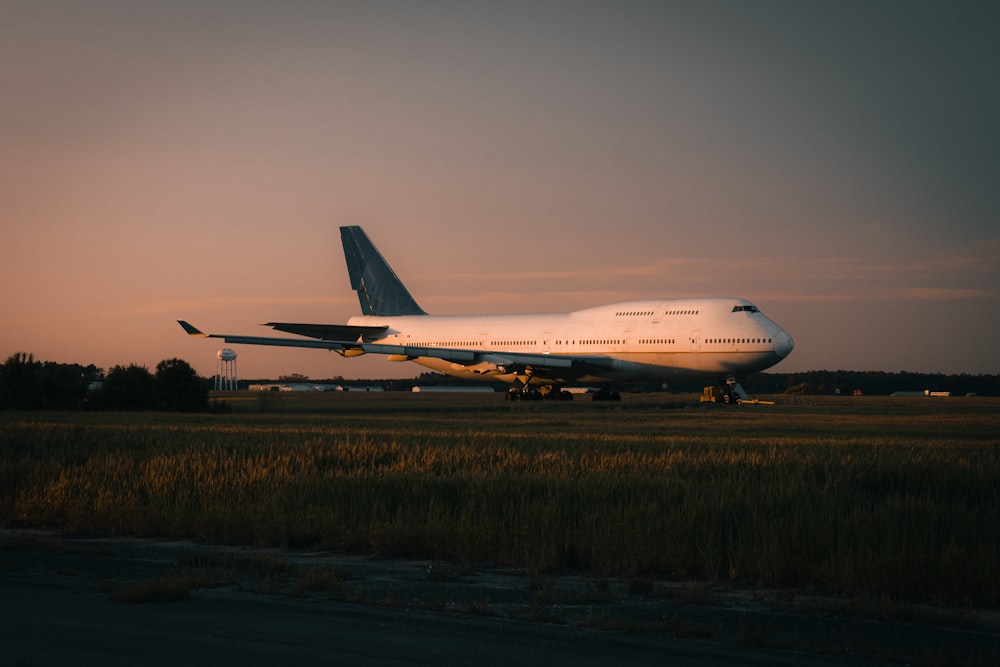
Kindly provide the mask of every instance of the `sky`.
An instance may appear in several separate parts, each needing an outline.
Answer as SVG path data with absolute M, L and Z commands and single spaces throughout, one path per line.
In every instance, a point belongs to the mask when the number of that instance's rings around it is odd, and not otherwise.
M 27 351 L 39 360 L 112 366 L 183 358 L 204 376 L 214 375 L 219 341 L 188 338 L 175 322 L 183 318 L 210 332 L 268 335 L 265 321 L 341 323 L 359 312 L 343 260 L 338 226 L 362 225 L 423 308 L 433 314 L 561 312 L 629 299 L 732 295 L 750 299 L 794 337 L 797 347 L 773 372 L 825 370 L 1000 373 L 1000 109 L 1000 3 L 972 2 L 770 0 L 422 2 L 5 0 L 0 6 L 0 275 L 0 358 Z M 414 378 L 424 368 L 366 357 L 348 360 L 324 351 L 237 346 L 239 377 Z

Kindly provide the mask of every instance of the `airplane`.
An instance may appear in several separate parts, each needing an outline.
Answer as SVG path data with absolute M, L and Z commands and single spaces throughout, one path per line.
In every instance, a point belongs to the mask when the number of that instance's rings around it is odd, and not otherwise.
M 622 302 L 563 313 L 542 314 L 433 316 L 424 312 L 360 226 L 342 226 L 340 231 L 351 288 L 357 292 L 362 314 L 349 319 L 346 324 L 263 323 L 278 331 L 303 336 L 299 338 L 204 333 L 184 320 L 177 321 L 190 336 L 222 339 L 227 343 L 328 349 L 348 358 L 366 354 L 381 354 L 393 361 L 412 361 L 438 372 L 466 379 L 503 381 L 511 384 L 507 397 L 513 400 L 538 397 L 571 398 L 565 387 L 577 383 L 602 385 L 594 399 L 620 400 L 620 394 L 611 390 L 612 383 L 637 382 L 718 381 L 723 402 L 747 400 L 738 378 L 771 367 L 789 355 L 795 345 L 791 336 L 748 300 L 732 297 L 647 299 Z

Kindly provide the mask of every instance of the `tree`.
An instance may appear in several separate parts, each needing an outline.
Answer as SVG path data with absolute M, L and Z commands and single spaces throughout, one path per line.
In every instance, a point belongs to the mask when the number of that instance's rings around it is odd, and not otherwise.
M 51 362 L 40 363 L 40 383 L 43 407 L 54 409 L 77 409 L 82 405 L 85 399 L 90 376 L 88 369 L 78 364 L 63 364 Z
M 137 365 L 133 363 L 126 367 L 116 365 L 107 375 L 101 390 L 101 406 L 108 409 L 129 410 L 145 410 L 154 407 L 156 400 L 156 380 L 146 367 Z
M 166 410 L 186 412 L 201 411 L 207 410 L 209 406 L 208 394 L 208 388 L 204 380 L 200 378 L 189 364 L 181 359 L 175 358 L 161 361 L 157 366 L 155 375 L 158 396 L 157 407 Z
M 8 358 L 0 369 L 0 408 L 29 409 L 42 407 L 42 402 L 39 379 L 38 366 L 31 354 L 18 352 Z
M 8 358 L 0 368 L 0 408 L 27 409 L 74 409 L 80 407 L 84 400 L 89 376 L 88 369 L 76 364 L 63 364 L 52 362 L 37 362 L 31 354 L 20 352 Z

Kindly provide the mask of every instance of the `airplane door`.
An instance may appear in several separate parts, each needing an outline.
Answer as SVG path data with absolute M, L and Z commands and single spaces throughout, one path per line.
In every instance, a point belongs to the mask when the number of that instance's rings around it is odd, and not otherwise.
M 691 346 L 689 351 L 696 352 L 700 352 L 700 330 L 692 330 L 689 338 Z
M 657 324 L 660 322 L 665 313 L 666 303 L 665 301 L 657 304 L 652 317 L 652 323 Z
M 543 340 L 542 349 L 543 353 L 549 353 L 551 350 L 551 346 L 553 342 L 553 336 L 552 332 L 547 331 L 543 333 Z

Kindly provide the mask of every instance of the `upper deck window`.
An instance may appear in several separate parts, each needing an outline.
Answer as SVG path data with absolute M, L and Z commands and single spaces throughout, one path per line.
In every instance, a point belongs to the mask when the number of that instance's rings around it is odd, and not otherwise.
M 753 305 L 736 305 L 732 310 L 732 312 L 759 312 L 758 308 Z

